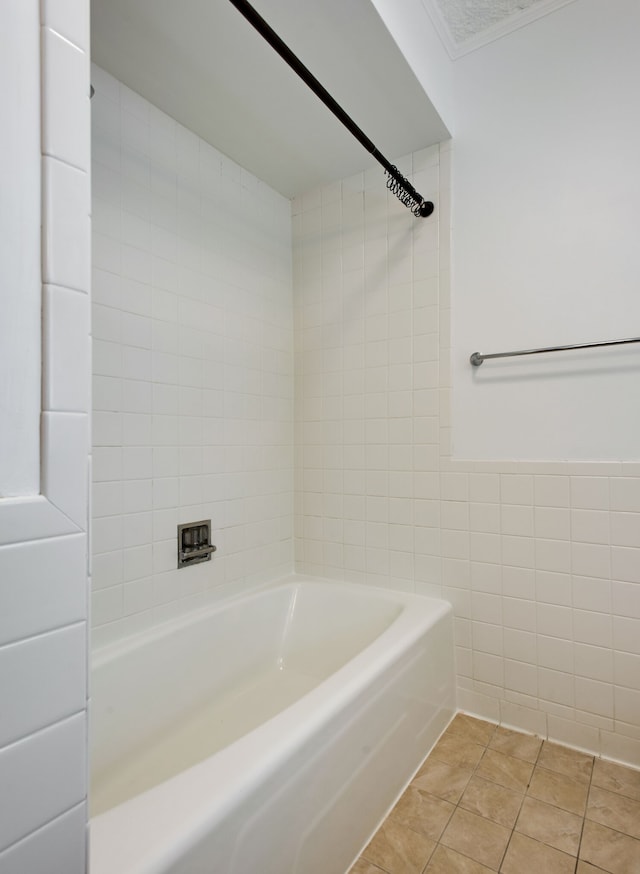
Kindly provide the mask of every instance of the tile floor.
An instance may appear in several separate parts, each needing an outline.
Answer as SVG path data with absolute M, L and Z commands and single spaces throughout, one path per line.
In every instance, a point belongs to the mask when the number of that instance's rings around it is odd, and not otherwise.
M 423 766 L 351 870 L 350 874 L 582 874 L 640 874 L 640 772 L 458 713 L 429 756 Z

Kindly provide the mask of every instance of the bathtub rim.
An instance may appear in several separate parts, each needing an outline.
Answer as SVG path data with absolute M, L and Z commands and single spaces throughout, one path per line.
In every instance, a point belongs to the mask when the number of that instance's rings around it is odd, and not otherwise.
M 450 604 L 445 599 L 377 586 L 293 573 L 292 574 L 262 583 L 236 594 L 229 594 L 206 604 L 195 607 L 163 620 L 147 628 L 134 632 L 92 648 L 90 654 L 90 671 L 99 668 L 109 661 L 125 656 L 130 652 L 174 632 L 187 627 L 197 621 L 202 621 L 231 607 L 235 607 L 275 590 L 290 588 L 303 584 L 316 584 L 329 587 L 344 589 L 364 595 L 372 594 L 381 599 L 401 603 L 403 607 L 428 602 Z

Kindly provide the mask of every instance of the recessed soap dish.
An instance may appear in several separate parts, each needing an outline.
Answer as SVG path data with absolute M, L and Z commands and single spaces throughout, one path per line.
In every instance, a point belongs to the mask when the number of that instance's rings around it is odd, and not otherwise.
M 188 566 L 211 560 L 212 553 L 216 551 L 216 546 L 211 544 L 211 520 L 205 520 L 197 522 L 177 525 L 177 565 L 179 569 Z

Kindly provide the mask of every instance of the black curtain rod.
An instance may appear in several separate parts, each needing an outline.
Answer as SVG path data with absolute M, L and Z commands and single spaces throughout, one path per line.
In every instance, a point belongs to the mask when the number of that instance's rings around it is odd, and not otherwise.
M 246 0 L 229 0 L 235 7 L 252 25 L 351 133 L 384 168 L 388 176 L 387 186 L 412 212 L 415 216 L 426 217 L 434 212 L 434 204 L 424 199 L 394 165 L 390 163 L 361 129 L 260 15 Z

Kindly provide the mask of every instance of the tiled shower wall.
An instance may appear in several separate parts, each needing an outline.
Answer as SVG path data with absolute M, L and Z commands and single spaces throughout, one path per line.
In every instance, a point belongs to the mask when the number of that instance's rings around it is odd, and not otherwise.
M 640 766 L 640 465 L 631 463 L 463 462 L 450 458 L 449 195 L 449 148 L 447 144 L 409 157 L 402 165 L 419 190 L 440 202 L 433 218 L 413 220 L 394 200 L 381 193 L 380 173 L 349 179 L 302 197 L 294 205 L 294 283 L 296 290 L 296 556 L 298 569 L 330 577 L 442 595 L 455 606 L 459 706 L 483 716 Z
M 385 189 L 383 170 L 375 169 L 305 196 L 294 202 L 294 269 L 296 340 L 296 557 L 298 569 L 316 574 L 440 594 L 439 506 L 437 502 L 439 421 L 438 410 L 438 213 L 419 221 Z M 438 191 L 440 154 L 437 146 L 399 161 L 400 171 L 411 176 L 416 189 L 433 197 Z
M 293 364 L 292 360 L 291 203 L 97 67 L 93 67 L 93 137 L 94 287 L 93 321 L 94 347 L 93 644 L 138 630 L 220 594 L 292 571 Z M 176 570 L 176 525 L 208 518 L 212 519 L 212 538 L 219 548 L 211 563 Z

